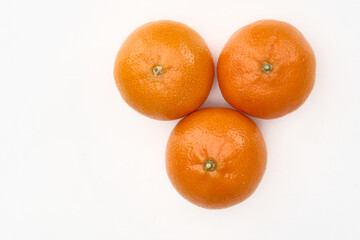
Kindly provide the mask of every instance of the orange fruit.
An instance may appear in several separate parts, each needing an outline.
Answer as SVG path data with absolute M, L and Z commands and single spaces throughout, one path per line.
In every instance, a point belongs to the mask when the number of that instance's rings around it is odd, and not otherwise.
M 315 79 L 315 71 L 316 65 L 314 53 L 310 45 L 305 38 L 296 28 L 289 24 L 284 22 L 273 20 L 260 20 L 244 27 L 235 32 L 227 42 L 219 57 L 217 68 L 218 80 L 221 91 L 224 97 L 229 104 L 235 108 L 243 112 L 252 116 L 267 119 L 277 118 L 285 115 L 299 108 L 305 101 L 312 90 Z
M 151 118 L 162 120 L 173 120 L 184 116 L 192 112 L 202 105 L 206 99 L 211 89 L 214 75 L 214 64 L 210 51 L 202 37 L 192 29 L 184 24 L 172 21 L 163 20 L 148 23 L 138 28 L 129 35 L 122 45 L 117 55 L 114 68 L 114 77 L 119 91 L 123 99 L 135 110 Z
M 267 155 L 265 143 L 262 134 L 254 122 L 244 115 L 234 110 L 225 108 L 206 108 L 194 112 L 180 121 L 174 129 L 171 134 L 168 141 L 166 151 L 166 169 L 171 182 L 175 188 L 184 198 L 201 207 L 212 209 L 218 209 L 228 207 L 238 203 L 246 199 L 254 192 L 261 180 L 266 167 Z

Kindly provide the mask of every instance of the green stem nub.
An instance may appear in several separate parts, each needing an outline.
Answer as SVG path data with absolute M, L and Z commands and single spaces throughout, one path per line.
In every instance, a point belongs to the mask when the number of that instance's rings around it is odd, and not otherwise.
M 153 73 L 155 77 L 156 77 L 162 73 L 162 67 L 160 66 L 155 66 L 153 69 Z
M 262 67 L 261 71 L 266 73 L 270 73 L 272 69 L 272 65 L 266 62 L 264 62 L 262 66 Z
M 215 169 L 216 165 L 213 161 L 213 160 L 210 159 L 204 163 L 204 166 L 205 170 L 209 171 L 213 171 Z

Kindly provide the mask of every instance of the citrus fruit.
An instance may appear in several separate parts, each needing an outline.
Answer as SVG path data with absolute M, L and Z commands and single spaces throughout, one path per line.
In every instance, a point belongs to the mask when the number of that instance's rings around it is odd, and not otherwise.
M 164 20 L 148 23 L 138 28 L 128 36 L 122 45 L 117 55 L 114 68 L 114 78 L 119 91 L 123 99 L 135 110 L 151 118 L 162 120 L 173 120 L 184 116 L 196 110 L 206 99 L 211 89 L 214 75 L 214 64 L 210 51 L 202 37 L 195 31 L 186 25 L 178 22 Z
M 244 27 L 235 32 L 227 42 L 220 55 L 217 66 L 218 78 L 219 86 L 224 97 L 229 104 L 235 108 L 243 112 L 252 116 L 267 119 L 277 118 L 285 115 L 299 108 L 305 101 L 312 90 L 315 79 L 315 71 L 316 65 L 314 53 L 310 45 L 302 34 L 296 28 L 289 24 L 284 22 L 273 20 L 260 20 Z
M 201 207 L 212 209 L 218 209 L 228 207 L 238 203 L 246 199 L 254 192 L 261 180 L 266 167 L 267 155 L 265 143 L 262 134 L 254 122 L 244 115 L 234 110 L 225 108 L 206 108 L 194 112 L 180 121 L 173 130 L 168 141 L 166 151 L 166 163 L 167 173 L 173 186 L 184 198 Z

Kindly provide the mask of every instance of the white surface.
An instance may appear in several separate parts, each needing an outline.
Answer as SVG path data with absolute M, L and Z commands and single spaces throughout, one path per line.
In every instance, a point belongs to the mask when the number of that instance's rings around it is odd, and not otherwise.
M 293 239 L 360 239 L 360 157 L 359 148 L 360 96 L 359 60 L 360 44 L 360 3 L 355 1 L 296 1 L 292 3 L 277 1 L 155 1 L 27 1 L 0 0 L 0 240 L 95 239 Z M 255 120 L 263 132 L 268 147 L 268 167 L 262 182 L 253 196 L 241 204 L 224 210 L 212 211 L 199 208 L 187 202 L 172 187 L 167 177 L 164 164 L 164 152 L 168 136 L 177 121 L 167 122 L 155 121 L 142 116 L 128 107 L 119 95 L 114 83 L 112 73 L 116 52 L 127 35 L 137 27 L 152 20 L 169 19 L 180 21 L 197 30 L 207 42 L 216 61 L 223 46 L 232 33 L 242 26 L 263 18 L 273 18 L 289 22 L 302 31 L 315 50 L 317 61 L 317 76 L 315 88 L 305 104 L 296 112 L 276 120 Z M 221 97 L 217 84 L 214 84 L 211 94 L 204 106 L 228 106 Z

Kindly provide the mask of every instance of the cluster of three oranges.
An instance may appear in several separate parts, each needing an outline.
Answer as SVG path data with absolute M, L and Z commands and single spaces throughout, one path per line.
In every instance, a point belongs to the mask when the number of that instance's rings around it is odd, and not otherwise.
M 265 143 L 262 135 L 255 123 L 239 111 L 255 117 L 269 119 L 281 117 L 295 110 L 303 104 L 313 88 L 315 77 L 315 58 L 312 48 L 301 33 L 290 24 L 274 20 L 261 20 L 241 28 L 232 35 L 221 52 L 217 65 L 217 75 L 220 89 L 225 100 L 238 111 L 226 108 L 208 108 L 197 110 L 207 98 L 212 86 L 214 75 L 214 63 L 210 50 L 201 36 L 187 25 L 172 21 L 156 21 L 141 26 L 128 36 L 117 54 L 114 71 L 115 80 L 122 98 L 135 110 L 151 118 L 162 120 L 173 120 L 186 116 L 176 125 L 169 138 L 166 151 L 166 166 L 168 175 L 174 187 L 184 198 L 201 207 L 214 209 L 228 207 L 243 201 L 254 192 L 262 178 L 266 167 L 267 155 Z

